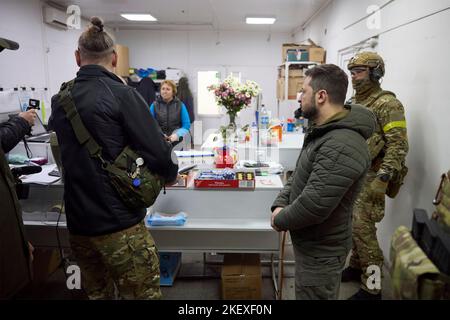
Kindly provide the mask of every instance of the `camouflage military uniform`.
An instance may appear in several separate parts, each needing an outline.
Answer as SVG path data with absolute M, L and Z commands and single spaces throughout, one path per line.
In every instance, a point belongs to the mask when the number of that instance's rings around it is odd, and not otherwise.
M 111 234 L 95 237 L 91 237 L 71 235 L 70 240 L 72 252 L 81 270 L 82 285 L 90 299 L 115 299 L 115 287 L 121 299 L 161 299 L 159 261 L 158 252 L 150 233 L 145 226 L 144 221 L 134 226 L 125 230 Z
M 383 261 L 383 254 L 378 243 L 376 233 L 377 229 L 376 224 L 384 218 L 385 200 L 384 193 L 390 181 L 397 179 L 401 172 L 405 170 L 405 160 L 408 150 L 408 144 L 404 109 L 401 103 L 396 97 L 394 93 L 382 90 L 378 82 L 372 79 L 364 90 L 357 91 L 353 102 L 365 106 L 373 112 L 377 118 L 378 126 L 373 136 L 367 140 L 372 158 L 372 165 L 367 174 L 366 181 L 354 205 L 353 220 L 353 246 L 350 267 L 362 270 L 361 283 L 362 289 L 373 294 L 378 294 L 381 290 L 374 289 L 370 290 L 367 286 L 368 275 L 366 275 L 366 269 L 371 265 L 378 265 L 382 271 Z M 373 185 L 377 183 L 386 186 L 382 194 L 373 191 Z M 363 53 L 353 59 L 365 60 L 372 57 L 372 52 L 366 57 Z M 382 62 L 382 75 L 384 75 L 384 64 L 380 56 L 374 55 Z M 387 177 L 387 181 L 381 182 L 380 177 Z M 351 69 L 352 60 L 348 68 Z
M 418 299 L 431 300 L 440 299 L 444 291 L 444 282 L 439 277 L 440 272 L 415 241 L 407 228 L 401 225 L 395 232 L 392 238 L 390 255 L 391 265 L 391 273 L 394 298 L 399 299 Z
M 450 171 L 448 171 L 447 174 L 443 175 L 442 187 L 437 198 L 438 202 L 435 213 L 434 212 L 433 216 L 439 223 L 446 234 L 450 234 Z

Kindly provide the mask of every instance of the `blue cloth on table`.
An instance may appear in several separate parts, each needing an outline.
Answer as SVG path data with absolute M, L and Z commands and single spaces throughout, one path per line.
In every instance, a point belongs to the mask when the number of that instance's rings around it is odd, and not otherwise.
M 180 212 L 174 215 L 168 215 L 155 212 L 148 217 L 147 221 L 150 226 L 180 226 L 184 225 L 185 222 L 187 217 L 186 213 L 182 212 Z

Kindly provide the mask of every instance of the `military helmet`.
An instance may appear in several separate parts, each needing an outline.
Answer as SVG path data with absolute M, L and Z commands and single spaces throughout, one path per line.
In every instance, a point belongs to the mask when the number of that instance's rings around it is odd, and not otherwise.
M 383 59 L 377 53 L 373 52 L 361 52 L 356 54 L 353 58 L 350 59 L 348 66 L 349 70 L 355 67 L 361 66 L 370 68 L 372 72 L 373 77 L 379 80 L 384 76 L 385 72 L 385 65 Z

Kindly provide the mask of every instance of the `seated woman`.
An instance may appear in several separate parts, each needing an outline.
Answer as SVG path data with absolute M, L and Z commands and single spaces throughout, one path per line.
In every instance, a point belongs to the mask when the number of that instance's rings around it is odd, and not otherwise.
M 174 82 L 170 80 L 164 80 L 161 84 L 160 96 L 156 100 L 150 107 L 150 111 L 160 126 L 167 140 L 173 143 L 180 141 L 180 138 L 185 136 L 189 133 L 190 125 L 190 118 L 185 104 L 176 97 L 177 88 Z

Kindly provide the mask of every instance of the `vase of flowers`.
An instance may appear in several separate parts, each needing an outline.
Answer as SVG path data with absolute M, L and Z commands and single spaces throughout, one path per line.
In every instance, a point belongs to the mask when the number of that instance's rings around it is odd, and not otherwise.
M 216 85 L 212 85 L 208 87 L 208 90 L 213 91 L 215 96 L 216 102 L 224 107 L 229 117 L 229 125 L 222 130 L 222 136 L 227 129 L 234 132 L 236 129 L 236 119 L 237 113 L 251 104 L 251 99 L 259 94 L 261 90 L 259 86 L 256 82 L 248 80 L 243 85 L 235 78 L 229 75 L 223 82 Z

